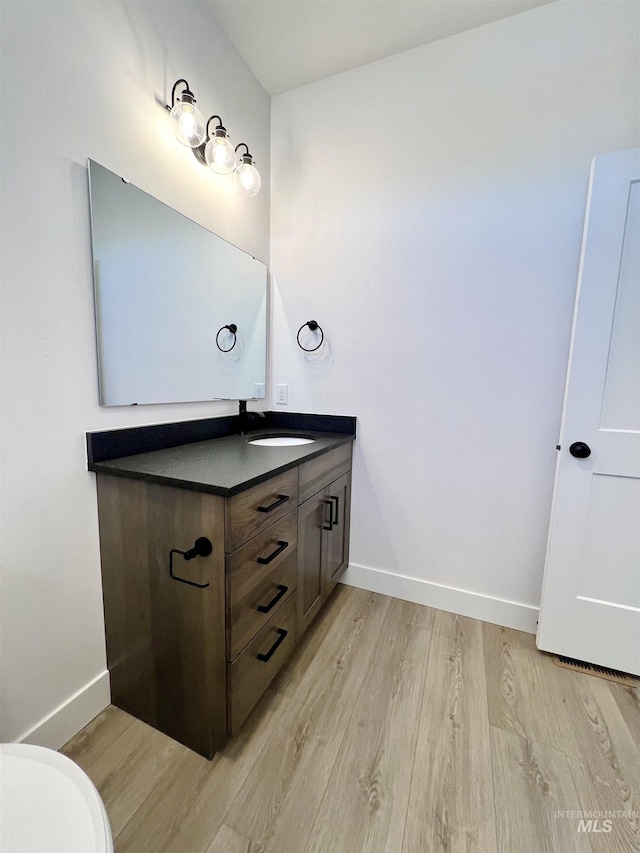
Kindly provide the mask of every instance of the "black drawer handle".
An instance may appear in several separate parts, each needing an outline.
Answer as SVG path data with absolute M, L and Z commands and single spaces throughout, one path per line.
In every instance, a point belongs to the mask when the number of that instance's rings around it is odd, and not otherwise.
M 323 500 L 323 507 L 328 505 L 329 509 L 329 516 L 327 520 L 324 519 L 324 508 L 322 514 L 322 522 L 321 526 L 323 530 L 331 531 L 333 528 L 333 519 L 332 517 L 333 505 L 330 499 L 326 499 L 328 500 Z
M 339 496 L 331 496 L 329 501 L 335 501 L 335 505 L 334 507 L 335 513 L 335 517 L 332 518 L 332 526 L 338 526 Z
M 263 565 L 267 565 L 271 562 L 288 547 L 289 543 L 285 541 L 279 540 L 277 542 L 278 548 L 271 554 L 267 558 L 261 557 L 257 558 L 257 562 Z
M 268 506 L 258 506 L 257 511 L 264 513 L 270 512 L 279 506 L 283 504 L 289 500 L 289 495 L 278 495 L 278 499 L 272 504 Z
M 276 630 L 279 635 L 274 644 L 266 654 L 258 653 L 257 656 L 258 660 L 264 662 L 268 662 L 282 642 L 283 642 L 287 635 L 288 631 L 284 629 L 278 628 Z
M 270 602 L 266 605 L 259 605 L 257 608 L 258 611 L 262 613 L 266 613 L 270 612 L 273 608 L 282 598 L 288 591 L 288 587 L 284 585 L 278 585 L 277 588 L 279 591 Z

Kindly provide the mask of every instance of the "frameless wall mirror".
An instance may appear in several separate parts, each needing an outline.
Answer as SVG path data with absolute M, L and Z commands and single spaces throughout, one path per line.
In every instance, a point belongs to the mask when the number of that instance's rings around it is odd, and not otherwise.
M 267 266 L 90 159 L 89 172 L 100 404 L 104 406 L 254 398 L 265 397 L 266 365 L 266 318 Z

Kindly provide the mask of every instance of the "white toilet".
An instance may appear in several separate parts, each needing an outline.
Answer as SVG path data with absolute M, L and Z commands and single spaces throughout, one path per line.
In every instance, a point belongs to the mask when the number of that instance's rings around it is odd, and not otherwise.
M 69 758 L 52 750 L 37 746 L 24 744 L 1 744 L 0 750 L 0 853 L 114 853 L 109 821 L 98 791 L 84 771 Z

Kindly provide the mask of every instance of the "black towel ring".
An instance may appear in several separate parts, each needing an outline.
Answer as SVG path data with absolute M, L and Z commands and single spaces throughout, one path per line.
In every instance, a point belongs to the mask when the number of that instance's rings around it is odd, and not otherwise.
M 237 324 L 231 323 L 220 328 L 216 336 L 216 345 L 220 351 L 225 353 L 231 351 L 235 347 L 237 340 Z M 228 349 L 224 349 L 220 346 L 219 341 L 219 336 L 221 332 L 226 329 L 229 330 L 233 336 L 233 344 Z
M 297 336 L 297 342 L 301 349 L 306 352 L 313 352 L 319 349 L 323 342 L 324 338 L 323 330 L 315 320 L 310 320 L 303 324 L 298 331 Z M 321 335 L 320 342 L 314 348 L 307 348 L 302 345 L 300 341 L 300 333 L 306 325 L 312 332 L 319 330 Z

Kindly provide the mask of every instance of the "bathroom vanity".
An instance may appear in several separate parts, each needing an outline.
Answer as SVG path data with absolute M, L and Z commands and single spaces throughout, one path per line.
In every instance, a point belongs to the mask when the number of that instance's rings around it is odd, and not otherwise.
M 167 430 L 147 426 L 145 438 L 134 435 L 129 447 L 156 448 L 112 458 L 123 447 L 121 431 L 88 434 L 89 468 L 96 472 L 107 649 L 113 703 L 209 758 L 238 731 L 325 602 L 348 563 L 352 443 L 355 437 L 355 418 L 298 417 L 312 443 L 289 447 L 260 447 L 249 442 L 262 434 L 299 435 L 299 430 L 275 428 L 267 416 L 267 430 L 245 436 L 228 435 L 166 448 Z M 233 418 L 217 419 L 216 429 L 233 428 Z

